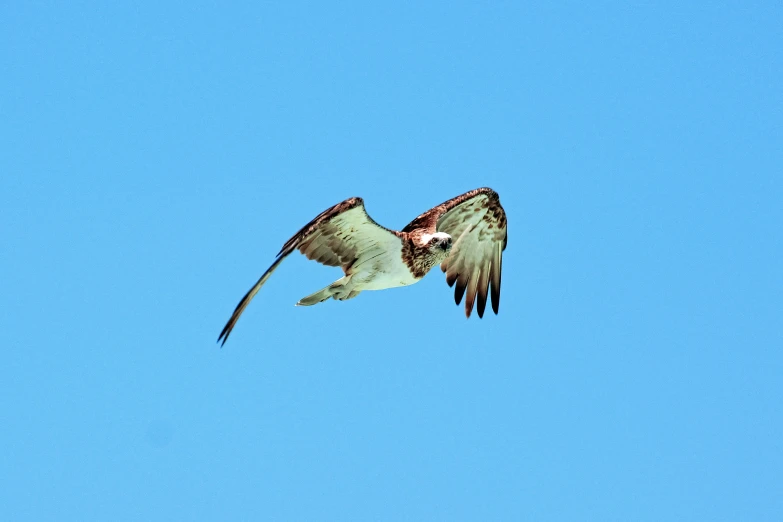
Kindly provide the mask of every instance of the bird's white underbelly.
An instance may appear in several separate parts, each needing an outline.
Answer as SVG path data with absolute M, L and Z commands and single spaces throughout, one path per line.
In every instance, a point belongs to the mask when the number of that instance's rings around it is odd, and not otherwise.
M 401 246 L 394 246 L 376 258 L 361 264 L 360 269 L 352 278 L 362 290 L 379 290 L 409 285 L 418 282 L 421 278 L 415 278 L 408 267 L 402 260 Z

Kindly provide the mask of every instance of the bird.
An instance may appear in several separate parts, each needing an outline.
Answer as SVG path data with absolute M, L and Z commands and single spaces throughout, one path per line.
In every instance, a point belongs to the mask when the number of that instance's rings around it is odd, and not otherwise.
M 375 222 L 366 212 L 362 198 L 352 197 L 325 210 L 304 226 L 285 243 L 272 264 L 242 298 L 218 337 L 218 342 L 223 346 L 249 303 L 284 259 L 297 249 L 308 258 L 328 266 L 341 267 L 344 275 L 326 287 L 299 300 L 296 306 L 311 306 L 331 298 L 342 301 L 354 298 L 366 290 L 380 290 L 411 285 L 419 281 L 438 263 L 450 288 L 455 286 L 454 297 L 458 306 L 465 297 L 465 315 L 469 319 L 477 299 L 477 315 L 483 318 L 489 290 L 493 312 L 498 315 L 501 286 L 502 256 L 507 244 L 507 219 L 497 193 L 489 187 L 483 187 L 459 195 L 419 215 L 400 231 L 388 229 Z

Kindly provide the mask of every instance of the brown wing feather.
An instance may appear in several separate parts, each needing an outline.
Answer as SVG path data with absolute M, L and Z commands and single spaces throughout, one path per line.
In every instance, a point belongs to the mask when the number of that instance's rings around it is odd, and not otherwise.
M 490 290 L 491 288 L 491 300 L 494 313 L 497 314 L 499 309 L 502 266 L 502 249 L 506 247 L 504 242 L 503 246 L 497 245 L 493 254 L 492 268 Z
M 224 344 L 245 308 L 282 261 L 296 249 L 303 253 L 308 259 L 312 259 L 329 266 L 341 266 L 346 272 L 354 262 L 363 249 L 384 241 L 400 241 L 394 233 L 377 224 L 367 215 L 361 198 L 350 198 L 324 211 L 303 227 L 284 244 L 273 263 L 240 301 L 220 334 L 218 341 Z
M 322 212 L 303 227 L 286 242 L 277 255 L 287 255 L 297 248 L 309 258 L 314 259 L 305 252 L 308 247 L 312 246 L 315 251 L 321 250 L 318 256 L 325 258 L 321 262 L 329 266 L 340 266 L 339 256 L 335 252 L 320 248 L 332 238 L 336 232 L 336 227 L 327 227 L 332 219 L 341 214 L 360 206 L 365 216 L 362 199 L 354 196 Z
M 477 288 L 478 294 L 478 300 L 477 311 L 479 318 L 483 318 L 487 300 L 487 295 L 489 283 L 489 276 L 491 268 L 491 264 L 486 264 L 481 267 L 481 273 Z
M 446 280 L 450 287 L 455 284 L 455 301 L 458 305 L 467 292 L 465 307 L 466 316 L 469 317 L 478 296 L 478 315 L 482 318 L 489 292 L 494 313 L 498 314 L 502 263 L 502 253 L 507 243 L 507 222 L 505 212 L 500 203 L 498 194 L 490 188 L 479 188 L 451 199 L 420 215 L 405 227 L 401 232 L 409 232 L 416 229 L 424 229 L 427 233 L 446 232 L 455 240 L 449 257 L 441 264 L 441 268 L 446 274 Z

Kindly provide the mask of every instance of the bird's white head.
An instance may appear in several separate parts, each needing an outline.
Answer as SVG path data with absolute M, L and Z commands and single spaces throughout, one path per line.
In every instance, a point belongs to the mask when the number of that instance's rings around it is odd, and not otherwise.
M 442 232 L 436 232 L 433 234 L 422 234 L 422 240 L 431 253 L 435 254 L 439 261 L 447 257 L 452 247 L 452 238 L 449 234 Z

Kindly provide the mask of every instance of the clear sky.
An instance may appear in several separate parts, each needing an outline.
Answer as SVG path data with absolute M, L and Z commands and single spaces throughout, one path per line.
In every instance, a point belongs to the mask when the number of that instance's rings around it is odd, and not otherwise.
M 0 7 L 0 321 L 5 340 L 0 371 L 0 504 L 6 520 L 513 520 L 556 521 L 783 520 L 783 293 L 781 227 L 783 223 L 783 8 L 779 2 L 676 2 L 629 6 L 625 3 L 408 3 L 38 2 L 8 1 Z M 373 219 L 399 229 L 419 212 L 480 185 L 497 189 L 510 221 L 500 314 L 466 320 L 439 271 L 409 288 L 364 293 L 357 299 L 297 309 L 295 301 L 338 278 L 341 272 L 292 255 L 252 302 L 224 349 L 214 342 L 234 307 L 292 233 L 322 210 L 351 196 L 362 196 Z

